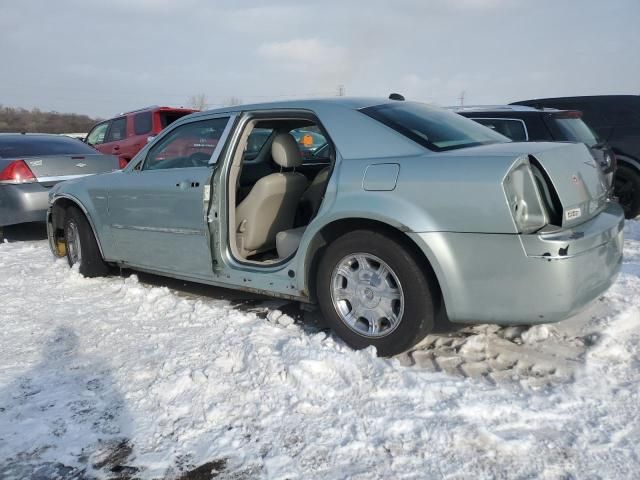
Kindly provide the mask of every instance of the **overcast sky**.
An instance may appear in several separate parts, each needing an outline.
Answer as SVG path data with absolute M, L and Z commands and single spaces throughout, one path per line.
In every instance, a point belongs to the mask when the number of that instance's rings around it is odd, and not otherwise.
M 224 103 L 232 95 L 247 104 L 278 98 L 335 95 L 342 84 L 348 96 L 386 96 L 394 90 L 409 98 L 445 105 L 458 104 L 460 92 L 465 91 L 465 104 L 503 103 L 526 98 L 585 94 L 640 93 L 640 0 L 396 0 L 313 1 L 117 0 L 91 1 L 85 0 L 0 0 L 0 104 L 108 117 L 120 112 L 153 104 L 186 105 L 190 96 L 204 92 L 211 107 Z

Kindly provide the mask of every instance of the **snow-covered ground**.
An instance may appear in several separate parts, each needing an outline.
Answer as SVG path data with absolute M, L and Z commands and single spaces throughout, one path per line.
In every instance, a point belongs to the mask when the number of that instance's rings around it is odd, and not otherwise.
M 60 260 L 54 262 L 43 239 L 0 244 L 0 478 L 327 478 L 475 478 L 639 478 L 640 467 L 640 222 L 626 223 L 625 262 L 617 284 L 587 312 L 560 324 L 523 329 L 475 326 L 431 334 L 416 350 L 393 359 L 378 359 L 372 350 L 354 352 L 319 327 L 291 316 L 294 310 L 277 302 L 242 303 L 228 290 L 192 287 L 176 289 L 177 282 L 140 279 L 136 276 L 84 279 Z

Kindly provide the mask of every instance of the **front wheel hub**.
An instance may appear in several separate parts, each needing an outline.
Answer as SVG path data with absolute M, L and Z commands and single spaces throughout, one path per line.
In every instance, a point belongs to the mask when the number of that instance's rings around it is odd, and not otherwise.
M 77 224 L 73 221 L 72 221 L 67 224 L 66 243 L 68 254 L 72 264 L 80 263 L 82 255 L 80 240 L 79 231 Z

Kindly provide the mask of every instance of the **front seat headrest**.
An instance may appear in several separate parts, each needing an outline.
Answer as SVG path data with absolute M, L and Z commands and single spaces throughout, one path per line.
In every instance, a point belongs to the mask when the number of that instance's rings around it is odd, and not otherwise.
M 302 164 L 302 155 L 295 139 L 290 133 L 282 133 L 277 135 L 274 139 L 271 147 L 271 151 L 273 159 L 279 166 L 286 168 L 294 168 Z

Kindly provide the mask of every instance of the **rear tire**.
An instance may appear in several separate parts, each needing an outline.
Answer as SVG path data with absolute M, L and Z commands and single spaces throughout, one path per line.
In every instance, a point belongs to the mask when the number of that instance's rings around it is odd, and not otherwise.
M 618 197 L 618 201 L 625 213 L 625 218 L 632 219 L 640 214 L 640 173 L 634 168 L 623 165 L 619 165 L 616 170 L 614 184 L 614 195 Z
M 64 226 L 64 234 L 67 259 L 70 267 L 79 262 L 79 270 L 82 275 L 86 277 L 95 277 L 104 276 L 109 273 L 109 267 L 104 261 L 102 257 L 92 229 L 85 215 L 77 207 L 70 207 L 66 212 Z
M 439 292 L 434 277 L 426 274 L 421 264 L 424 260 L 418 258 L 400 243 L 388 235 L 368 230 L 358 230 L 343 235 L 329 245 L 321 259 L 317 275 L 316 293 L 320 308 L 328 324 L 340 338 L 353 348 L 358 349 L 375 346 L 379 356 L 390 356 L 406 351 L 425 337 L 433 329 Z

